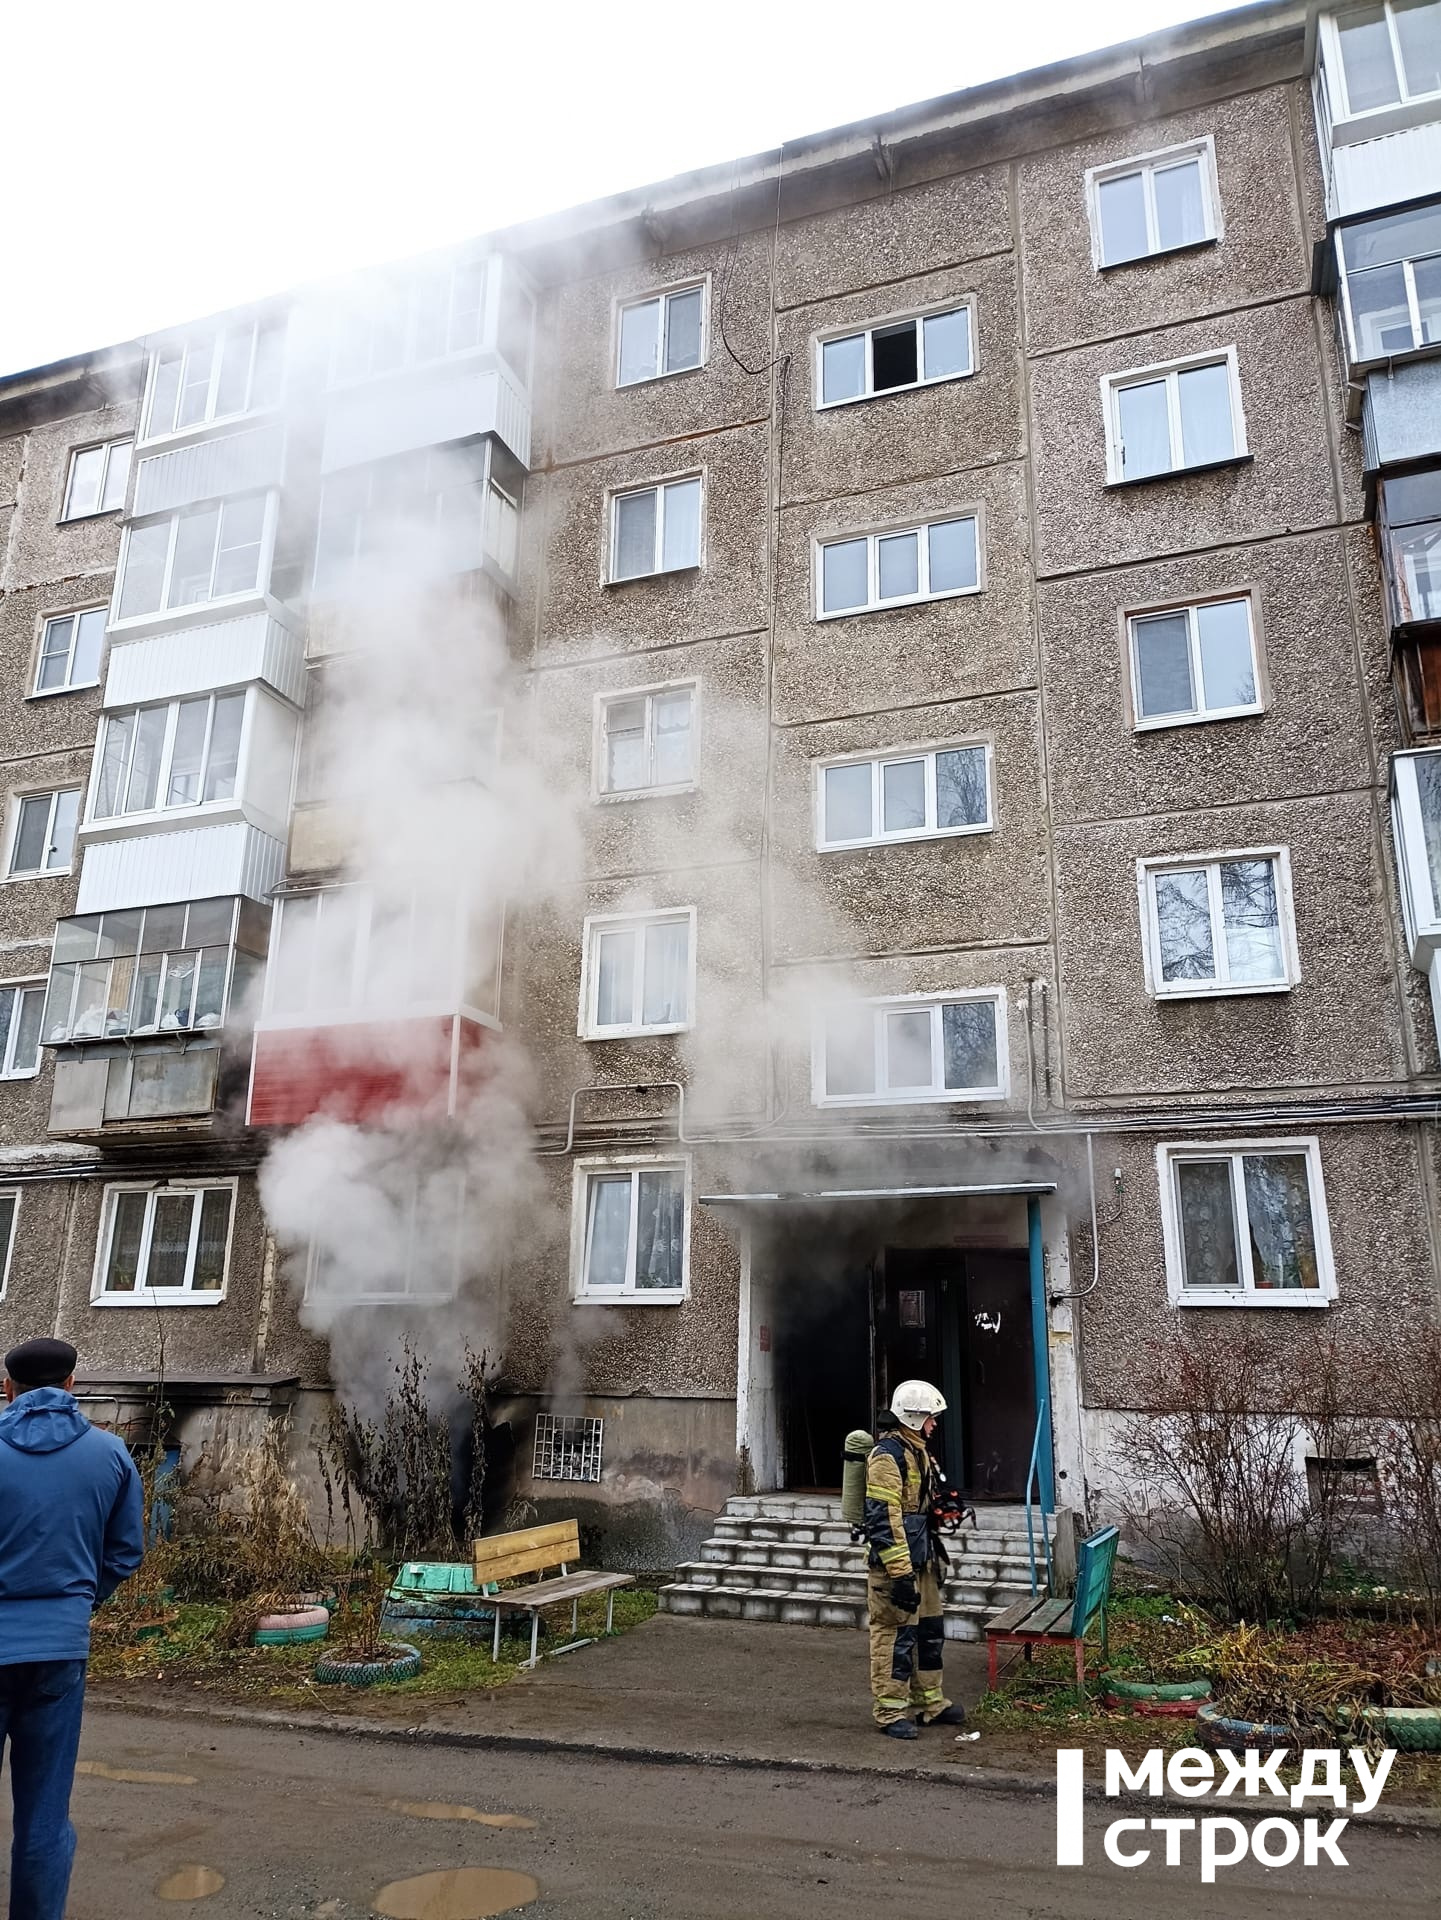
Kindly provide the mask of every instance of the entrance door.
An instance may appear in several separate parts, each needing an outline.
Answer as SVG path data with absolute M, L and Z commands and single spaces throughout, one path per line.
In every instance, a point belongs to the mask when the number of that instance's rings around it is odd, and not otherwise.
M 939 1387 L 950 1409 L 940 1425 L 938 1451 L 947 1476 L 975 1499 L 1009 1500 L 1023 1498 L 1036 1417 L 1028 1258 L 1023 1252 L 887 1249 L 877 1289 L 876 1396 L 878 1408 L 886 1408 L 897 1384 L 908 1378 L 924 1378 Z
M 1025 1253 L 975 1251 L 965 1254 L 965 1302 L 961 1325 L 962 1393 L 968 1490 L 977 1498 L 1023 1499 L 1036 1418 L 1029 1270 Z

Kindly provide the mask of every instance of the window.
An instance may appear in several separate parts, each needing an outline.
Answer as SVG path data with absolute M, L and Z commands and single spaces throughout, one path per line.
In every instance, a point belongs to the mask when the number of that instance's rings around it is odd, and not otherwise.
M 611 581 L 620 581 L 698 566 L 701 558 L 701 479 L 694 476 L 653 487 L 617 494 L 612 500 Z
M 44 623 L 34 691 L 38 693 L 60 692 L 98 684 L 107 616 L 107 608 L 101 607 L 49 617 Z
M 343 1258 L 311 1239 L 304 1254 L 304 1297 L 310 1305 L 340 1309 L 392 1302 L 440 1302 L 454 1299 L 461 1287 L 478 1224 L 466 1212 L 467 1190 L 464 1172 L 452 1167 L 408 1166 L 388 1155 L 378 1170 L 369 1172 L 368 1186 L 378 1228 L 360 1247 L 348 1239 Z
M 61 519 L 67 520 L 120 510 L 124 505 L 131 461 L 132 441 L 127 439 L 75 451 L 71 457 Z
M 39 1072 L 41 1019 L 45 996 L 44 982 L 33 983 L 0 984 L 0 1078 L 19 1078 L 32 1077 Z M 3 1223 L 0 1223 L 0 1251 L 3 1251 Z
M 696 778 L 696 689 L 692 686 L 665 686 L 598 698 L 598 791 L 605 795 L 628 795 L 676 791 L 693 785 Z
M 17 1191 L 12 1190 L 7 1192 L 0 1192 L 0 1300 L 5 1297 L 16 1234 L 20 1197 Z
M 695 909 L 633 916 L 588 917 L 584 926 L 584 957 L 580 1037 L 594 1039 L 636 1034 L 681 1032 L 693 1025 Z
M 8 868 L 9 878 L 34 877 L 45 873 L 66 872 L 71 868 L 81 797 L 79 788 L 21 797 L 16 812 Z
M 121 561 L 117 620 L 126 622 L 169 610 L 256 593 L 267 576 L 273 514 L 266 494 L 252 494 L 193 507 L 176 514 L 134 525 L 127 530 Z
M 1435 948 L 1441 944 L 1441 752 L 1434 748 L 1416 752 L 1395 754 L 1392 758 L 1392 814 L 1401 883 L 1404 919 L 1413 963 L 1426 967 Z
M 623 305 L 620 309 L 617 386 L 624 386 L 699 367 L 705 359 L 705 285 L 696 284 Z
M 398 578 L 434 577 L 478 569 L 487 550 L 508 573 L 514 570 L 518 517 L 514 500 L 488 481 L 488 456 L 484 440 L 427 448 L 332 476 L 322 490 L 313 590 L 318 597 L 368 589 L 394 591 Z
M 1357 364 L 1375 362 L 1441 342 L 1441 208 L 1432 203 L 1339 229 L 1337 239 L 1350 357 Z
M 905 1103 L 1003 1098 L 1007 1084 L 1005 996 L 1000 988 L 938 997 L 903 996 L 834 1008 L 820 1020 L 813 1057 L 813 1101 L 818 1105 Z
M 616 1161 L 600 1164 L 578 1162 L 575 1171 L 572 1264 L 577 1299 L 681 1299 L 688 1277 L 689 1184 L 687 1164 Z
M 1138 728 L 1261 712 L 1250 599 L 1244 596 L 1129 617 L 1134 717 Z
M 985 746 L 960 746 L 817 766 L 820 849 L 983 831 L 990 827 L 989 754 Z
M 266 983 L 266 1023 L 311 1025 L 317 1015 L 339 1016 L 382 1011 L 454 1011 L 460 1006 L 483 1021 L 494 1003 L 498 956 L 498 929 L 481 904 L 469 901 L 455 888 L 417 887 L 406 893 L 379 895 L 366 886 L 340 886 L 293 894 L 281 902 Z
M 973 373 L 972 310 L 968 303 L 953 308 L 901 319 L 818 342 L 819 364 L 819 406 L 824 408 L 893 391 L 965 377 Z
M 206 1184 L 186 1182 L 163 1186 L 115 1186 L 106 1192 L 93 1304 L 215 1304 L 222 1298 L 226 1276 L 235 1183 Z
M 1379 519 L 1382 531 L 1382 552 L 1393 628 L 1441 619 L 1441 468 L 1387 478 L 1381 482 Z
M 1110 267 L 1218 238 L 1214 145 L 1207 139 L 1088 172 L 1087 181 L 1096 265 Z
M 276 406 L 280 398 L 284 333 L 283 322 L 249 321 L 192 334 L 161 349 L 152 358 L 144 438 L 156 438 Z
M 134 813 L 231 801 L 235 798 L 246 698 L 244 693 L 212 695 L 111 715 L 105 722 L 97 761 L 90 818 L 96 820 Z
M 109 1039 L 158 1032 L 206 1031 L 222 1026 L 229 1006 L 240 1007 L 254 992 L 267 946 L 268 912 L 256 902 L 223 897 L 201 901 L 113 911 L 58 922 L 42 1030 L 45 1044 Z
M 853 536 L 821 543 L 818 550 L 818 618 L 974 592 L 979 588 L 978 522 L 975 515 L 967 515 L 905 530 Z
M 1247 455 L 1235 348 L 1221 356 L 1110 376 L 1103 381 L 1108 437 L 1108 480 L 1112 484 L 1221 463 Z
M 1143 923 L 1147 931 L 1150 991 L 1159 998 L 1288 989 L 1299 977 L 1292 920 L 1289 863 L 1285 848 L 1141 865 Z
M 1348 115 L 1360 115 L 1441 93 L 1441 5 L 1435 0 L 1387 0 L 1383 3 L 1362 6 L 1341 14 L 1335 23 Z
M 541 1414 L 536 1416 L 531 1478 L 600 1482 L 604 1423 L 600 1417 Z
M 1336 1296 L 1318 1143 L 1312 1139 L 1157 1147 L 1169 1292 L 1173 1302 L 1181 1305 L 1316 1306 Z
M 484 345 L 488 287 L 487 261 L 483 258 L 442 264 L 408 274 L 404 281 L 376 279 L 356 293 L 340 320 L 333 349 L 331 384 L 348 383 L 474 351 Z M 513 327 L 517 354 L 522 340 L 528 348 L 530 302 L 526 295 L 524 324 Z M 518 364 L 514 370 L 524 379 L 528 368 Z

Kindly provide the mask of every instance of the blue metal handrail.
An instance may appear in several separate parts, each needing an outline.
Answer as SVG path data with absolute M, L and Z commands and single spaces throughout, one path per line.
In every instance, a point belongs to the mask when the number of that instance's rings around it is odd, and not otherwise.
M 1043 1404 L 1038 1416 L 1028 1470 L 1025 1504 L 1031 1591 L 1033 1595 L 1039 1594 L 1038 1575 L 1032 1507 L 1033 1486 L 1041 1520 L 1041 1531 L 1046 1570 L 1046 1589 L 1049 1594 L 1054 1588 L 1051 1544 L 1047 1519 L 1040 1497 L 1040 1482 L 1039 1465 L 1041 1441 L 1047 1427 L 1046 1408 Z

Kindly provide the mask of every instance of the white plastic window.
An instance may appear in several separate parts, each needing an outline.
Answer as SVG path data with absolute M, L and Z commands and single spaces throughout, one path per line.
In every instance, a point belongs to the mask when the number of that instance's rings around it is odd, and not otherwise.
M 897 754 L 865 760 L 850 760 L 818 767 L 819 848 L 828 849 L 983 831 L 991 825 L 988 749 L 983 746 L 971 745 Z
M 132 440 L 125 439 L 102 445 L 76 450 L 71 457 L 61 518 L 66 520 L 115 511 L 124 506 L 132 453 Z
M 823 1017 L 816 1037 L 812 1097 L 816 1105 L 890 1104 L 1003 1098 L 1007 1083 L 1003 992 L 997 989 L 978 993 L 929 999 L 910 997 L 857 1003 L 832 1010 Z
M 1109 267 L 1215 239 L 1218 232 L 1213 150 L 1209 139 L 1092 171 L 1088 177 L 1097 265 Z
M 230 599 L 257 591 L 262 586 L 271 515 L 267 495 L 258 493 L 192 507 L 180 513 L 136 524 L 127 531 L 122 558 L 116 618 L 119 622 L 142 618 L 167 610 Z
M 276 406 L 280 397 L 284 331 L 282 322 L 256 320 L 198 332 L 164 346 L 152 357 L 146 413 L 145 439 L 153 439 Z
M 246 702 L 244 693 L 212 695 L 112 715 L 106 721 L 97 765 L 91 819 L 234 800 L 235 796 Z
M 21 983 L 0 985 L 0 1078 L 32 1078 L 39 1071 L 42 1020 L 45 997 L 45 983 Z M 0 1266 L 3 1266 L 3 1235 L 0 1235 Z
M 607 795 L 656 793 L 677 790 L 695 784 L 695 688 L 683 686 L 643 690 L 606 697 L 600 705 L 599 791 Z
M 691 1025 L 694 984 L 694 910 L 676 912 L 594 918 L 586 921 L 581 1036 L 590 1039 L 682 1031 Z
M 1111 377 L 1104 382 L 1111 484 L 1221 463 L 1247 453 L 1235 350 L 1211 358 L 1169 366 L 1158 366 Z
M 1217 857 L 1143 865 L 1142 886 L 1149 945 L 1151 990 L 1160 998 L 1278 990 L 1292 985 L 1297 975 L 1291 910 L 1289 866 L 1284 850 L 1238 852 Z
M 1245 595 L 1234 598 L 1131 616 L 1129 623 L 1135 720 L 1138 728 L 1253 714 L 1261 710 L 1251 603 Z
M 45 621 L 37 664 L 35 688 L 36 693 L 62 692 L 79 687 L 93 686 L 99 682 L 107 615 L 107 608 L 101 607 L 51 617 Z
M 699 367 L 705 358 L 705 288 L 698 283 L 627 304 L 620 308 L 617 385 L 624 386 Z
M 888 321 L 881 325 L 822 340 L 819 344 L 819 407 L 824 408 L 884 393 L 966 377 L 973 372 L 973 315 L 969 302 L 944 310 Z
M 1334 23 L 1348 115 L 1363 115 L 1441 93 L 1441 4 L 1436 0 L 1386 0 L 1341 12 Z
M 13 1190 L 8 1192 L 0 1192 L 0 1299 L 4 1298 L 7 1290 L 10 1266 L 16 1234 L 20 1201 L 19 1193 Z
M 701 479 L 694 477 L 616 495 L 612 501 L 611 580 L 620 581 L 699 566 L 701 554 Z
M 935 522 L 916 528 L 853 536 L 821 543 L 818 550 L 817 595 L 818 619 L 976 592 L 979 588 L 978 522 L 974 514 Z
M 582 1211 L 582 1234 L 577 1291 L 578 1297 L 607 1299 L 679 1297 L 685 1286 L 688 1216 L 684 1165 L 649 1165 L 602 1170 L 578 1169 L 578 1204 Z
M 1157 1151 L 1171 1298 L 1179 1305 L 1317 1306 L 1334 1297 L 1335 1285 L 1318 1144 L 1312 1139 L 1161 1147 Z
M 10 878 L 35 877 L 48 873 L 68 871 L 72 863 L 81 799 L 80 789 L 65 790 L 22 796 L 15 810 L 7 870 Z
M 212 1304 L 222 1298 L 226 1278 L 234 1187 L 226 1184 L 146 1188 L 116 1187 L 107 1191 L 96 1299 L 101 1304 Z

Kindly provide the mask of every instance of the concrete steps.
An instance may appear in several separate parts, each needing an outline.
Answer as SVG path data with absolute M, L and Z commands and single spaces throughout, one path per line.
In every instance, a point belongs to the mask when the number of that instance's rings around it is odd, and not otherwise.
M 701 1560 L 677 1567 L 675 1580 L 660 1590 L 661 1610 L 700 1617 L 848 1627 L 866 1624 L 866 1555 L 840 1516 L 839 1501 L 826 1495 L 765 1495 L 732 1497 L 701 1549 Z M 946 1539 L 952 1562 L 943 1597 L 946 1637 L 969 1640 L 982 1638 L 986 1621 L 1031 1592 L 1023 1508 L 979 1508 L 978 1525 Z

